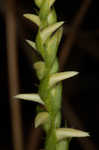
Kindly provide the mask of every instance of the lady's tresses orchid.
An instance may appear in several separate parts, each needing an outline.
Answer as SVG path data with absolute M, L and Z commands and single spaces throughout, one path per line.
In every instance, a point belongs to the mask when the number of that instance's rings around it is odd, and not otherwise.
M 75 71 L 61 72 L 57 72 L 59 71 L 59 67 L 57 55 L 58 47 L 62 38 L 63 28 L 62 26 L 64 22 L 63 21 L 57 22 L 57 18 L 55 10 L 53 6 L 55 0 L 35 0 L 35 3 L 39 10 L 39 15 L 33 14 L 24 14 L 24 17 L 35 23 L 38 27 L 38 32 L 34 42 L 29 40 L 26 40 L 27 43 L 41 55 L 43 59 L 40 61 L 35 62 L 33 66 L 37 74 L 38 79 L 40 80 L 40 84 L 38 89 L 38 93 L 33 94 L 20 94 L 16 96 L 15 97 L 15 98 L 37 102 L 38 102 L 40 108 L 35 119 L 35 128 L 39 127 L 37 126 L 42 126 L 46 134 L 45 145 L 45 150 L 68 150 L 69 148 L 69 142 L 72 137 L 85 137 L 90 135 L 86 132 L 84 132 L 79 130 L 63 127 L 65 128 L 61 128 L 61 109 L 62 89 L 62 80 L 67 79 L 74 76 L 78 74 L 79 73 Z M 42 104 L 45 107 L 41 107 Z

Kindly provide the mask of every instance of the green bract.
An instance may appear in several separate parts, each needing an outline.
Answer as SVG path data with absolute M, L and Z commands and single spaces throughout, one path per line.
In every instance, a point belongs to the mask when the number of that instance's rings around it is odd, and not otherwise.
M 29 45 L 34 49 L 41 55 L 42 59 L 34 63 L 34 68 L 36 72 L 37 76 L 40 81 L 40 84 L 38 90 L 38 94 L 20 94 L 15 97 L 16 98 L 33 101 L 39 103 L 39 107 L 37 115 L 35 119 L 35 127 L 41 126 L 44 130 L 46 134 L 45 145 L 44 150 L 68 150 L 69 146 L 69 138 L 76 137 L 82 137 L 89 136 L 89 134 L 85 132 L 73 129 L 67 128 L 61 128 L 61 108 L 62 88 L 62 80 L 67 79 L 74 76 L 78 74 L 79 73 L 75 71 L 61 72 L 57 72 L 59 71 L 59 67 L 57 55 L 58 47 L 62 38 L 63 28 L 62 26 L 64 22 L 63 21 L 59 22 L 57 22 L 57 18 L 55 10 L 53 6 L 55 0 L 34 0 L 37 7 L 38 7 L 39 11 L 39 15 L 33 14 L 24 14 L 24 17 L 35 23 L 38 27 L 38 32 L 36 36 L 35 41 L 33 42 L 29 40 L 26 40 Z M 44 105 L 44 108 L 40 107 L 40 105 Z

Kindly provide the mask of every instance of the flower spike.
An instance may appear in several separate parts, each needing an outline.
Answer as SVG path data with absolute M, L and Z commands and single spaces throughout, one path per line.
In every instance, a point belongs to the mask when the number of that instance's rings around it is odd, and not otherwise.
M 38 15 L 32 14 L 24 14 L 24 17 L 35 23 L 38 26 L 37 31 L 38 29 L 34 42 L 27 40 L 25 41 L 37 52 L 33 51 L 33 56 L 32 56 L 34 61 L 33 68 L 35 69 L 37 77 L 39 80 L 38 93 L 36 94 L 28 93 L 30 94 L 20 94 L 15 96 L 15 98 L 17 98 L 30 101 L 37 102 L 43 105 L 42 107 L 41 105 L 37 107 L 37 114 L 35 118 L 34 123 L 35 128 L 36 128 L 40 126 L 44 129 L 46 139 L 44 143 L 44 149 L 47 150 L 69 150 L 69 144 L 73 136 L 74 137 L 86 137 L 90 135 L 88 133 L 83 131 L 70 128 L 65 128 L 67 127 L 66 123 L 64 128 L 61 128 L 62 123 L 61 110 L 62 89 L 62 85 L 61 81 L 72 77 L 78 74 L 79 73 L 75 71 L 59 72 L 59 64 L 57 54 L 58 49 L 63 33 L 63 21 L 57 22 L 57 17 L 56 12 L 53 5 L 55 2 L 55 0 L 34 0 L 35 3 L 38 8 L 37 7 L 36 14 Z M 38 52 L 39 54 L 36 53 Z

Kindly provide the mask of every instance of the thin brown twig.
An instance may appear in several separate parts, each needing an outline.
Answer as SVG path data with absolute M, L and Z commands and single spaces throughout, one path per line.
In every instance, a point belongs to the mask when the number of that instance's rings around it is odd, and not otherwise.
M 26 150 L 35 150 L 39 149 L 40 141 L 42 136 L 42 132 L 43 133 L 41 128 L 36 128 L 38 129 L 30 129 L 29 141 L 28 139 L 28 141 Z
M 79 28 L 80 24 L 81 24 L 86 13 L 91 3 L 91 0 L 84 0 L 82 4 L 80 9 L 75 17 L 74 16 L 74 21 L 72 25 L 71 30 L 68 36 L 67 37 L 67 38 L 64 42 L 64 44 L 62 48 L 62 50 L 60 54 L 59 63 L 60 61 L 60 70 L 63 70 L 64 65 L 66 62 L 68 58 L 70 51 L 70 50 L 72 47 L 75 41 L 76 37 L 77 31 Z
M 8 68 L 8 78 L 9 90 L 10 102 L 11 118 L 12 128 L 13 140 L 13 144 L 14 150 L 23 150 L 23 142 L 22 127 L 20 111 L 20 104 L 12 98 L 18 93 L 19 88 L 18 77 L 18 68 L 17 57 L 16 40 L 16 20 L 15 13 L 14 0 L 7 0 L 6 3 L 6 12 L 5 14 L 6 30 L 7 48 L 7 52 Z

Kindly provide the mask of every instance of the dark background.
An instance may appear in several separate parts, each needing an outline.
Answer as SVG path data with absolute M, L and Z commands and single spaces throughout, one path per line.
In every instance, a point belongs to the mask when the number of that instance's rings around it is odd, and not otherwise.
M 66 111 L 65 102 L 68 98 L 68 102 L 72 109 L 72 110 L 77 116 L 81 122 L 82 126 L 81 128 L 77 123 L 71 125 L 72 127 L 84 129 L 89 132 L 91 136 L 90 139 L 95 146 L 97 150 L 99 149 L 99 142 L 98 144 L 99 136 L 99 115 L 98 117 L 99 111 L 99 9 L 98 0 L 93 0 L 90 5 L 84 18 L 83 22 L 80 26 L 79 32 L 77 34 L 75 42 L 72 47 L 70 51 L 69 56 L 65 65 L 64 66 L 64 71 L 69 70 L 75 70 L 80 72 L 79 75 L 71 79 L 67 80 L 63 82 L 64 86 L 63 95 L 64 95 L 64 99 L 62 103 L 62 112 L 65 120 L 72 122 L 72 115 L 69 120 L 66 117 Z M 18 60 L 19 73 L 20 89 L 20 93 L 27 93 L 36 92 L 38 83 L 35 72 L 32 68 L 32 64 L 31 49 L 24 41 L 25 38 L 33 40 L 37 31 L 37 27 L 26 20 L 22 16 L 23 13 L 30 12 L 34 12 L 36 8 L 32 0 L 17 0 L 16 5 L 17 40 Z M 5 12 L 5 7 L 6 1 L 0 0 L 0 149 L 4 150 L 8 150 L 13 149 L 12 142 L 11 120 L 9 100 L 8 72 L 7 56 L 6 35 Z M 65 20 L 64 29 L 64 33 L 60 48 L 62 47 L 67 37 L 67 32 L 71 30 L 71 25 L 75 16 L 82 4 L 83 0 L 75 1 L 71 0 L 67 1 L 63 0 L 56 0 L 55 6 L 59 20 Z M 28 141 L 29 133 L 33 126 L 33 122 L 35 114 L 36 105 L 31 102 L 22 101 L 20 102 L 21 106 L 21 111 L 23 126 L 24 139 L 25 145 Z M 73 139 L 70 146 L 70 149 L 74 149 L 74 148 L 83 150 L 84 149 L 78 140 Z

